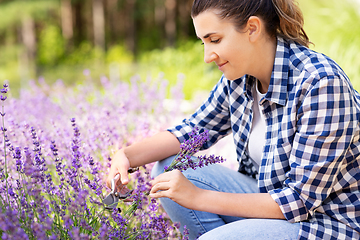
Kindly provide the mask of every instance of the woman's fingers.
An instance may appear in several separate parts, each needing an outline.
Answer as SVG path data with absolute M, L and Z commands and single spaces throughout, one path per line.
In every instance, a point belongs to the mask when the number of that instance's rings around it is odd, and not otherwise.
M 120 168 L 119 171 L 120 175 L 120 179 L 121 183 L 125 185 L 129 183 L 128 173 L 128 169 L 127 169 L 123 167 L 124 168 Z
M 166 172 L 161 174 L 151 181 L 150 180 L 150 184 L 154 186 L 155 185 L 160 182 L 167 182 L 171 180 L 172 178 L 173 180 L 172 174 L 174 173 L 170 172 Z
M 149 196 L 154 198 L 167 197 L 171 199 L 173 199 L 177 193 L 177 192 L 182 191 L 178 188 L 181 188 L 181 180 L 187 180 L 182 174 L 181 172 L 177 170 L 173 170 L 173 171 L 161 174 L 152 181 L 151 180 L 152 188 Z
M 116 181 L 116 185 L 119 185 L 120 183 L 125 185 L 129 183 L 128 172 L 129 167 L 130 169 L 130 165 L 129 161 L 124 153 L 123 149 L 119 149 L 114 155 L 112 159 L 112 161 L 110 171 L 106 180 L 106 184 L 111 190 L 111 182 L 118 173 L 120 175 L 118 179 Z
M 113 159 L 113 160 L 117 162 L 117 163 L 116 167 L 118 172 L 120 175 L 120 177 L 121 183 L 125 185 L 129 183 L 128 172 L 129 167 L 130 169 L 130 165 L 129 161 L 124 153 L 124 151 L 122 150 L 118 150 L 120 151 L 117 151 Z
M 155 198 L 166 197 L 164 191 L 165 191 L 169 190 L 170 186 L 171 174 L 167 173 L 163 173 L 150 182 L 152 186 L 149 196 Z
M 111 169 L 106 179 L 106 185 L 110 190 L 112 187 L 112 178 L 113 180 L 116 174 L 117 174 L 116 171 L 115 171 L 112 169 Z
M 179 170 L 174 170 L 169 172 L 161 174 L 151 182 L 152 184 L 152 188 L 149 196 L 153 198 L 159 198 L 166 197 L 187 208 L 193 207 L 193 201 L 201 191 L 201 190 L 188 180 Z
M 150 192 L 149 196 L 151 197 L 155 197 L 155 196 L 159 197 L 163 197 L 164 195 L 164 193 L 161 194 L 160 192 L 166 191 L 170 189 L 169 182 L 160 182 L 154 185 L 153 186 Z

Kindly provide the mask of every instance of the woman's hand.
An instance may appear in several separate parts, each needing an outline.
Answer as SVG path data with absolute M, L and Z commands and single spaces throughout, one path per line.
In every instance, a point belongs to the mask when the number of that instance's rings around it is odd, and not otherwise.
M 171 133 L 167 131 L 163 131 L 158 133 L 153 136 L 142 140 L 131 145 L 121 149 L 117 151 L 113 157 L 109 174 L 105 180 L 108 187 L 111 187 L 111 181 L 119 172 L 120 176 L 120 181 L 116 184 L 121 184 L 125 185 L 129 183 L 128 174 L 128 170 L 132 167 L 134 168 L 139 166 L 143 166 L 149 163 L 163 159 L 164 159 L 177 153 L 180 149 L 180 144 L 176 137 Z
M 178 170 L 172 170 L 172 171 L 161 174 L 152 181 L 151 180 L 152 188 L 149 196 L 155 198 L 159 198 L 166 197 L 174 201 L 184 207 L 192 209 L 195 202 L 194 199 L 196 199 L 197 194 L 200 194 L 201 189 L 197 187 L 192 183 Z
M 128 159 L 124 153 L 124 149 L 119 149 L 115 154 L 112 159 L 110 171 L 106 179 L 106 183 L 109 188 L 111 189 L 111 181 L 119 172 L 120 176 L 117 182 L 116 181 L 117 190 L 120 191 L 123 187 L 123 185 L 125 185 L 129 183 L 128 172 L 129 167 L 130 169 L 130 163 Z

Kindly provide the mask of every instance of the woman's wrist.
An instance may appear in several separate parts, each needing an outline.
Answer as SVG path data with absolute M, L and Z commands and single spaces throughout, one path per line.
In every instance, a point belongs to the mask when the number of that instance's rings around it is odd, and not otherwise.
M 190 200 L 190 205 L 189 209 L 191 209 L 199 211 L 203 211 L 207 208 L 206 203 L 209 196 L 209 190 L 202 189 L 198 187 L 195 186 L 196 188 L 193 194 L 192 193 L 193 197 L 191 201 Z

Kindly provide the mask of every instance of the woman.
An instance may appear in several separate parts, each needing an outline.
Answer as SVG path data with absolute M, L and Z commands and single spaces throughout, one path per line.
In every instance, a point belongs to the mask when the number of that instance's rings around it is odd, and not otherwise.
M 197 36 L 204 43 L 204 59 L 206 63 L 215 62 L 224 74 L 212 91 L 209 97 L 189 119 L 185 119 L 182 124 L 118 151 L 113 159 L 108 181 L 120 172 L 122 185 L 128 183 L 127 172 L 129 168 L 164 159 L 154 166 L 153 173 L 156 177 L 152 182 L 151 197 L 160 198 L 163 206 L 174 222 L 178 221 L 189 229 L 191 238 L 210 239 L 360 239 L 360 190 L 359 179 L 360 147 L 359 138 L 360 96 L 353 88 L 347 76 L 337 64 L 327 57 L 308 49 L 309 40 L 303 29 L 303 15 L 293 0 L 194 0 L 192 16 Z M 195 170 L 173 171 L 161 174 L 164 165 L 168 165 L 179 150 L 180 143 L 186 139 L 194 126 L 209 129 L 210 139 L 203 147 L 207 148 L 232 132 L 239 162 L 239 172 L 216 165 Z

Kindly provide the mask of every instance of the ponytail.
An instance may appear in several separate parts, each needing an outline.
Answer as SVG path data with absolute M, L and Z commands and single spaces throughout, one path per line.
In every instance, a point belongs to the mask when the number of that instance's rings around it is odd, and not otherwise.
M 193 18 L 202 12 L 211 9 L 215 9 L 219 11 L 218 16 L 223 19 L 231 19 L 235 24 L 238 29 L 242 29 L 243 27 L 251 16 L 258 16 L 264 21 L 266 30 L 269 35 L 273 37 L 280 36 L 286 39 L 291 40 L 308 47 L 310 43 L 309 39 L 303 28 L 304 21 L 302 13 L 298 5 L 296 0 L 194 0 L 191 14 Z
M 310 43 L 309 39 L 303 28 L 304 21 L 302 13 L 296 1 L 292 0 L 272 0 L 274 7 L 279 19 L 279 23 L 278 34 L 285 38 L 290 39 L 299 43 L 307 47 L 308 47 Z

